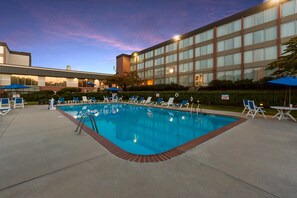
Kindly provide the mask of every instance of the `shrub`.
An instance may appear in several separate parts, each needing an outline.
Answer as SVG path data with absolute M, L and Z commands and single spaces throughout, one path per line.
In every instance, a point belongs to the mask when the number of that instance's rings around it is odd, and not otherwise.
M 38 101 L 44 99 L 49 99 L 53 97 L 54 97 L 54 91 L 50 90 L 44 90 L 40 91 L 34 92 L 27 94 L 22 94 L 22 98 L 23 97 L 25 101 Z
M 77 88 L 68 87 L 64 88 L 56 92 L 58 93 L 55 94 L 59 95 L 63 95 L 65 93 L 76 93 L 76 92 L 80 93 L 81 92 L 81 88 Z

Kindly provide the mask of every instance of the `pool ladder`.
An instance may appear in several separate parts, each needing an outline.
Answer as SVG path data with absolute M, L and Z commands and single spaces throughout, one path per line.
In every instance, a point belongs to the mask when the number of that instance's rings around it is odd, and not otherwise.
M 95 132 L 99 133 L 99 131 L 97 125 L 95 121 L 94 115 L 91 114 L 87 112 L 86 112 L 82 114 L 78 125 L 77 126 L 76 130 L 73 132 L 79 132 L 76 134 L 80 134 L 84 125 L 86 118 L 90 118 L 90 123 L 91 121 L 92 128 Z
M 197 106 L 195 109 L 194 104 L 193 102 L 191 105 L 191 112 L 190 110 L 191 114 L 194 112 L 196 112 L 197 116 L 200 112 L 202 115 L 203 112 L 201 107 L 200 109 L 200 104 L 197 104 Z

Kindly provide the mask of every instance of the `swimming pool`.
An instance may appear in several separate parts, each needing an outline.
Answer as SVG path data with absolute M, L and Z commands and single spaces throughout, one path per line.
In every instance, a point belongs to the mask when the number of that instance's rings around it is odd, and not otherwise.
M 205 114 L 206 115 L 175 110 L 127 104 L 92 104 L 91 106 L 85 105 L 61 106 L 58 108 L 77 120 L 79 120 L 82 113 L 91 109 L 94 115 L 100 135 L 127 152 L 136 155 L 154 155 L 164 153 L 198 139 L 204 136 L 227 126 L 238 121 L 238 118 L 224 116 Z M 87 119 L 85 123 L 87 126 L 91 128 L 90 120 Z

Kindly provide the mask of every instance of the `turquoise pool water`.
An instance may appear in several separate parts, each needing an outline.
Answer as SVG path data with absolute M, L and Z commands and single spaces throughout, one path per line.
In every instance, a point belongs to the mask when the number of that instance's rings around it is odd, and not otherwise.
M 139 106 L 127 104 L 93 104 L 91 105 L 60 106 L 59 108 L 70 115 L 79 120 L 83 112 L 91 110 L 94 115 L 97 125 L 100 134 L 116 145 L 126 151 L 134 154 L 147 155 L 162 153 L 184 144 L 190 141 L 238 120 L 232 117 L 212 115 L 208 114 L 205 115 L 173 110 L 157 108 L 146 106 Z M 90 121 L 87 119 L 85 123 L 88 127 L 92 128 Z

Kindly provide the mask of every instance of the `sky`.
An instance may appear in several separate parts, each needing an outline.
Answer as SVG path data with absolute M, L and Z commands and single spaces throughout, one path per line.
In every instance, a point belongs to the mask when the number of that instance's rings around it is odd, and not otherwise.
M 32 57 L 32 66 L 46 67 L 64 69 L 69 65 L 75 70 L 104 73 L 115 73 L 114 68 L 116 64 L 116 56 L 124 53 L 129 54 L 155 45 L 170 39 L 175 35 L 179 35 L 193 30 L 262 3 L 264 0 L 1 0 L 0 25 L 0 41 L 5 42 L 12 51 L 30 52 Z

